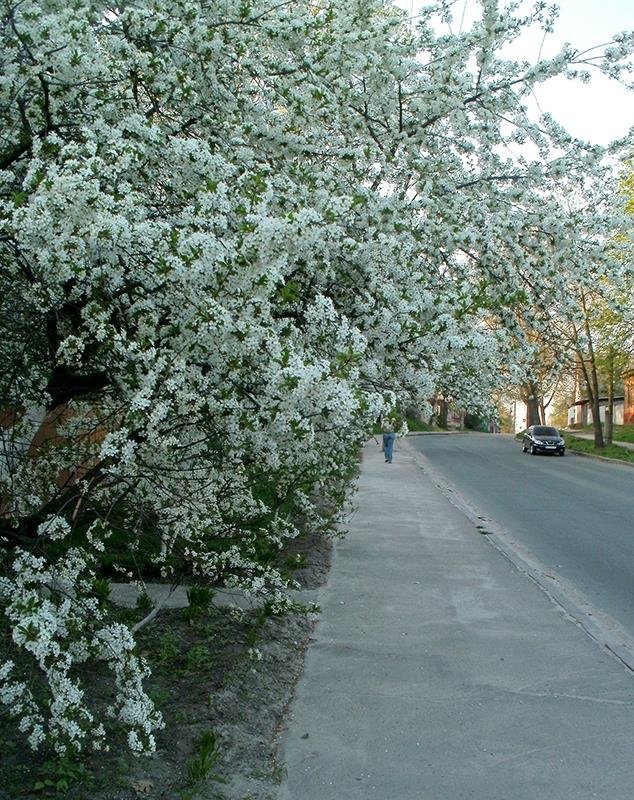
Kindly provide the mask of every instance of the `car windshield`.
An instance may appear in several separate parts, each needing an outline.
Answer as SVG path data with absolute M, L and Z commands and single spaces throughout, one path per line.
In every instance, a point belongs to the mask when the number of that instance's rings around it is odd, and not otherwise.
M 541 436 L 553 436 L 555 437 L 559 436 L 558 430 L 552 427 L 538 426 L 534 426 L 533 431 L 534 435 Z

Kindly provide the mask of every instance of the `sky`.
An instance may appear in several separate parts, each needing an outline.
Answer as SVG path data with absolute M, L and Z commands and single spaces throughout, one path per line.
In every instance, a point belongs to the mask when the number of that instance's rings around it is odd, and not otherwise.
M 574 136 L 604 145 L 627 134 L 634 125 L 634 92 L 630 92 L 592 71 L 595 76 L 588 86 L 560 78 L 552 80 L 536 89 L 536 98 L 540 108 L 551 113 Z M 558 52 L 564 42 L 569 42 L 579 50 L 610 42 L 614 33 L 626 30 L 634 30 L 634 0 L 556 0 L 560 10 L 554 33 L 547 35 L 542 51 L 544 57 L 551 56 Z M 536 61 L 542 44 L 542 32 L 526 35 L 512 57 Z M 464 12 L 465 25 L 476 14 L 479 6 L 478 0 L 455 0 L 456 29 Z M 394 0 L 395 4 L 415 14 L 419 8 L 425 5 L 425 0 Z M 536 105 L 535 114 L 540 113 Z

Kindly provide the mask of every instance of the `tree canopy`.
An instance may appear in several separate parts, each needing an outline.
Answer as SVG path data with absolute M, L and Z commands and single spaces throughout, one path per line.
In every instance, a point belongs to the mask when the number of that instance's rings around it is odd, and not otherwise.
M 481 17 L 466 33 L 441 35 L 437 23 L 451 4 L 427 5 L 414 32 L 387 0 L 217 0 L 129 0 L 116 4 L 94 0 L 2 0 L 0 19 L 0 332 L 2 440 L 0 542 L 3 550 L 0 592 L 15 651 L 26 652 L 37 666 L 29 683 L 10 656 L 0 668 L 0 696 L 33 747 L 52 745 L 60 752 L 103 743 L 109 730 L 82 691 L 76 665 L 94 657 L 110 664 L 116 689 L 109 713 L 125 727 L 132 749 L 151 750 L 161 717 L 142 687 L 147 670 L 134 648 L 133 631 L 112 620 L 109 604 L 97 590 L 107 552 L 110 574 L 142 580 L 123 554 L 143 546 L 152 569 L 173 583 L 192 578 L 244 587 L 283 608 L 285 583 L 271 556 L 302 526 L 322 527 L 343 508 L 359 447 L 375 419 L 399 403 L 425 405 L 439 387 L 475 411 L 484 408 L 502 373 L 520 372 L 525 343 L 516 308 L 539 321 L 528 298 L 567 297 L 569 274 L 591 275 L 612 222 L 596 215 L 573 264 L 569 247 L 588 219 L 562 219 L 559 187 L 581 186 L 604 168 L 602 149 L 573 139 L 550 116 L 531 121 L 524 105 L 537 84 L 558 73 L 576 77 L 589 61 L 568 46 L 554 59 L 528 65 L 499 55 L 528 26 L 553 24 L 542 1 L 524 18 L 494 0 L 481 0 Z M 632 35 L 621 34 L 593 65 L 617 78 L 632 50 Z

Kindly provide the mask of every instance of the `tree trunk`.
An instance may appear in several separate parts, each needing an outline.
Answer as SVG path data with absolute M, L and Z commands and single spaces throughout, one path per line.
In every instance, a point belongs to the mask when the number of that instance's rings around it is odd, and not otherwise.
M 527 411 L 527 427 L 534 425 L 539 425 L 542 421 L 540 415 L 538 399 L 532 394 L 528 396 Z
M 542 419 L 540 413 L 540 403 L 536 383 L 532 381 L 523 386 L 522 393 L 522 400 L 526 406 L 526 429 L 532 425 L 538 425 L 542 423 Z
M 599 397 L 599 385 L 596 361 L 594 350 L 587 309 L 584 295 L 582 295 L 581 300 L 584 313 L 584 323 L 588 352 L 587 364 L 582 353 L 578 354 L 581 356 L 581 364 L 586 382 L 589 402 L 592 409 L 594 438 L 594 445 L 596 449 L 603 449 L 605 445 L 604 440 L 600 416 Z
M 586 364 L 582 359 L 582 367 L 586 383 L 589 405 L 592 411 L 592 420 L 594 436 L 594 444 L 596 449 L 601 449 L 605 446 L 604 442 L 600 416 L 598 381 L 596 370 L 591 365 L 590 372 Z
M 447 401 L 443 397 L 439 401 L 438 426 L 443 429 L 447 429 L 448 425 L 448 405 Z
M 600 417 L 600 409 L 597 382 L 596 381 L 592 393 L 593 396 L 591 402 L 593 418 L 593 422 L 594 444 L 596 449 L 603 449 L 605 445 L 603 436 L 602 425 Z
M 614 403 L 614 352 L 610 347 L 608 363 L 608 396 L 605 414 L 605 427 L 604 431 L 605 445 L 612 445 L 613 429 Z

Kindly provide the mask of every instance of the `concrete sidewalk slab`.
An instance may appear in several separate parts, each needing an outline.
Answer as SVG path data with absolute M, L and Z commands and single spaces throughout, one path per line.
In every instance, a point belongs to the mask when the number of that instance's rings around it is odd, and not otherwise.
M 280 791 L 281 800 L 467 800 L 587 800 L 629 800 L 634 794 L 634 677 L 563 614 L 540 589 L 492 547 L 469 520 L 444 497 L 417 465 L 405 446 L 397 451 L 393 465 L 385 465 L 380 448 L 372 442 L 365 449 L 355 512 L 348 537 L 337 546 L 329 581 L 317 597 L 322 613 L 281 747 L 286 773 Z

